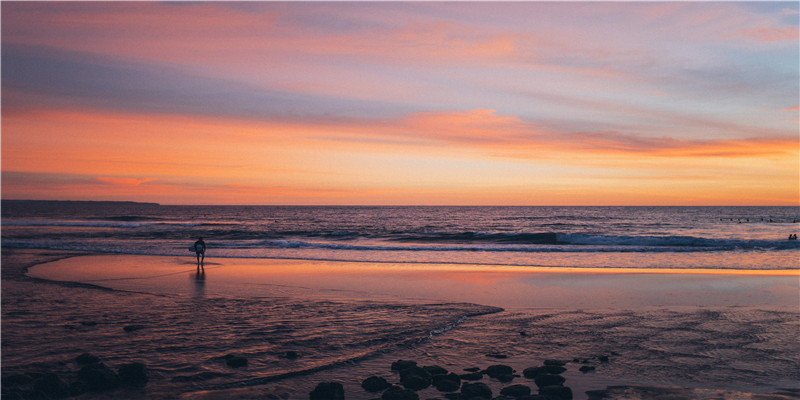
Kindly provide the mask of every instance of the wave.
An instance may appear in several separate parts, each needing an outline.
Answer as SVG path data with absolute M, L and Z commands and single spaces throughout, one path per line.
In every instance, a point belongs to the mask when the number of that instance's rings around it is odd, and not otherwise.
M 688 236 L 628 236 L 572 234 L 552 234 L 469 234 L 451 234 L 431 236 L 406 236 L 385 241 L 373 241 L 366 243 L 350 243 L 317 241 L 272 239 L 241 242 L 219 242 L 220 247 L 233 249 L 268 248 L 301 249 L 305 248 L 358 251 L 440 251 L 536 252 L 689 252 L 744 250 L 787 250 L 800 249 L 800 242 L 787 240 L 725 239 L 704 238 Z M 391 242 L 403 242 L 408 244 L 392 246 Z

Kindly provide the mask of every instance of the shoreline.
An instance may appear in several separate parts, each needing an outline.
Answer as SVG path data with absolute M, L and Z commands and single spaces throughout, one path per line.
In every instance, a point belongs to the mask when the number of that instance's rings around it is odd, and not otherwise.
M 777 382 L 763 387 L 714 381 L 666 380 L 656 375 L 631 375 L 630 371 L 649 371 L 638 363 L 649 360 L 634 343 L 662 333 L 669 344 L 656 346 L 696 346 L 697 360 L 716 360 L 715 347 L 740 346 L 742 338 L 731 338 L 729 343 L 698 344 L 696 335 L 708 335 L 697 328 L 708 318 L 719 318 L 716 329 L 739 328 L 738 322 L 778 315 L 792 315 L 789 325 L 797 325 L 797 275 L 632 273 L 628 270 L 610 273 L 578 271 L 525 271 L 449 265 L 426 270 L 424 265 L 350 263 L 292 260 L 208 259 L 202 285 L 196 279 L 194 257 L 134 256 L 84 253 L 64 252 L 16 250 L 17 256 L 29 254 L 28 259 L 61 258 L 44 264 L 17 261 L 18 268 L 30 268 L 34 273 L 15 277 L 6 273 L 13 265 L 3 265 L 3 296 L 4 338 L 15 339 L 6 333 L 16 319 L 27 325 L 41 318 L 42 331 L 53 330 L 53 321 L 26 310 L 55 307 L 56 329 L 62 325 L 94 342 L 119 333 L 124 343 L 162 328 L 153 319 L 181 303 L 190 308 L 177 321 L 197 319 L 190 310 L 204 304 L 229 304 L 222 316 L 245 317 L 253 313 L 230 309 L 243 300 L 293 299 L 305 308 L 321 304 L 353 304 L 359 307 L 408 304 L 411 310 L 445 306 L 441 301 L 497 300 L 471 303 L 504 306 L 505 311 L 466 319 L 447 331 L 409 347 L 391 347 L 387 353 L 378 352 L 354 362 L 273 378 L 257 369 L 258 361 L 270 355 L 247 355 L 255 365 L 241 371 L 218 365 L 217 355 L 200 362 L 200 369 L 214 372 L 199 372 L 179 389 L 170 380 L 187 374 L 157 367 L 158 374 L 144 391 L 124 392 L 126 397 L 200 399 L 249 398 L 288 394 L 291 399 L 306 399 L 315 385 L 323 381 L 343 381 L 348 399 L 369 395 L 359 387 L 362 380 L 373 374 L 396 380 L 398 373 L 389 371 L 389 365 L 398 359 L 416 360 L 422 365 L 441 365 L 456 372 L 468 367 L 506 364 L 521 372 L 550 358 L 567 359 L 566 385 L 573 388 L 576 400 L 586 398 L 582 392 L 616 386 L 617 395 L 651 393 L 699 399 L 713 392 L 722 397 L 792 399 L 792 385 Z M 72 372 L 57 365 L 85 350 L 98 355 L 112 366 L 148 355 L 144 348 L 133 347 L 122 354 L 107 353 L 79 343 L 68 345 L 53 365 L 68 377 Z M 534 383 L 521 377 L 508 384 L 484 377 L 496 395 L 503 386 Z M 77 277 L 76 283 L 43 280 L 42 264 L 62 278 Z M 582 373 L 573 358 L 588 358 L 597 371 Z M 246 351 L 238 346 L 223 346 L 216 355 Z M 59 287 L 57 297 L 41 291 L 42 285 Z M 443 396 L 434 389 L 425 389 L 420 398 Z M 604 354 L 611 355 L 611 362 L 605 364 L 591 358 Z M 26 366 L 4 364 L 3 370 L 23 371 Z M 89 319 L 98 312 L 113 313 L 108 319 Z M 251 387 L 229 388 L 239 382 L 256 382 Z M 62 316 L 57 310 L 73 304 L 74 310 Z M 661 292 L 655 296 L 642 296 L 653 286 Z M 85 302 L 90 299 L 114 306 L 107 308 Z M 34 286 L 39 293 L 36 298 L 24 298 Z M 230 332 L 244 337 L 249 332 L 234 328 Z M 288 367 L 306 358 L 282 361 Z M 598 328 L 606 333 L 592 340 Z M 138 329 L 122 333 L 123 325 Z M 608 285 L 626 290 L 609 292 Z M 79 266 L 81 275 L 69 270 Z M 669 336 L 674 328 L 679 336 Z M 28 305 L 17 307 L 16 300 Z M 741 325 L 749 333 L 752 327 Z

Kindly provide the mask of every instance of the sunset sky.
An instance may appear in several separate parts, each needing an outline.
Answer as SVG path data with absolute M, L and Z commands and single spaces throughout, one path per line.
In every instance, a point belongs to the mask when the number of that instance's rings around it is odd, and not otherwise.
M 724 205 L 800 205 L 800 95 L 798 6 L 796 2 L 639 2 L 461 2 L 323 3 L 221 2 L 2 2 L 2 195 L 3 199 L 131 200 L 176 204 Z

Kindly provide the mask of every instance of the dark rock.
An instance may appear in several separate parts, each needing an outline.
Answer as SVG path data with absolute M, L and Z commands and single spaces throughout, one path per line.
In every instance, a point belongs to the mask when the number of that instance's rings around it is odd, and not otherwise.
M 405 389 L 399 386 L 394 385 L 387 389 L 381 396 L 381 400 L 419 400 L 419 396 L 413 391 L 408 389 Z
M 609 357 L 607 356 L 602 356 L 598 357 L 598 360 L 603 363 L 608 363 L 609 361 Z
M 567 363 L 565 362 L 560 360 L 556 360 L 550 359 L 549 360 L 545 360 L 544 363 L 545 366 L 563 366 Z
M 54 373 L 47 373 L 36 379 L 33 384 L 35 390 L 52 398 L 60 398 L 70 396 L 69 385 Z
M 476 372 L 480 371 L 480 368 L 476 367 L 469 367 L 471 368 L 467 368 L 463 369 L 464 371 L 469 372 Z
M 69 387 L 70 396 L 78 396 L 88 392 L 89 390 L 88 386 L 83 382 L 79 381 L 75 381 L 70 384 Z
M 537 376 L 546 374 L 547 372 L 544 367 L 531 367 L 524 370 L 523 369 L 523 374 L 526 378 L 531 379 L 535 379 Z
M 144 328 L 144 326 L 142 325 L 130 325 L 123 327 L 123 329 L 126 332 L 131 332 L 140 330 Z
M 434 387 L 438 390 L 442 392 L 452 392 L 456 391 L 460 388 L 461 384 L 461 379 L 456 373 L 450 373 L 446 375 L 436 375 L 432 377 L 432 382 Z
M 581 366 L 579 369 L 580 372 L 587 373 L 595 370 L 595 367 L 593 366 L 589 366 L 583 365 L 585 366 Z
M 444 380 L 448 380 L 455 381 L 460 383 L 461 377 L 457 374 L 453 373 L 449 373 L 445 375 L 437 375 L 432 378 L 434 382 Z
M 32 377 L 26 374 L 13 374 L 11 375 L 4 375 L 2 378 L 2 386 L 19 386 L 27 384 L 33 381 Z
M 488 385 L 480 382 L 476 383 L 470 383 L 466 382 L 462 384 L 461 392 L 462 396 L 468 399 L 479 398 L 492 399 L 492 392 Z
M 96 363 L 100 362 L 100 358 L 96 356 L 92 355 L 88 353 L 83 353 L 75 358 L 75 361 L 79 364 L 84 365 Z
M 550 386 L 557 386 L 561 385 L 565 382 L 565 378 L 559 375 L 547 374 L 537 376 L 534 380 L 536 384 L 539 388 Z
M 531 388 L 524 385 L 519 384 L 506 387 L 501 390 L 500 394 L 504 396 L 517 397 L 527 396 L 531 394 Z
M 337 382 L 322 382 L 317 385 L 313 391 L 309 394 L 310 400 L 344 400 L 344 389 L 342 384 Z
M 550 386 L 540 387 L 539 392 L 540 395 L 545 397 L 549 400 L 573 400 L 573 395 L 571 389 L 567 387 L 557 385 L 555 386 Z
M 472 373 L 459 375 L 460 378 L 464 380 L 473 381 L 481 380 L 483 378 L 483 374 L 480 372 L 474 372 Z
M 514 378 L 520 376 L 518 375 L 507 374 L 505 375 L 501 375 L 496 378 L 499 381 L 503 383 L 507 383 L 513 381 Z
M 438 391 L 443 392 L 453 392 L 458 391 L 461 385 L 460 381 L 446 380 L 442 380 L 435 383 L 434 382 L 434 386 Z
M 401 378 L 401 383 L 405 388 L 410 389 L 416 391 L 424 389 L 431 385 L 431 379 L 427 378 L 417 375 L 409 375 L 402 379 Z
M 422 368 L 429 372 L 430 376 L 441 375 L 445 375 L 449 372 L 446 369 L 440 366 L 425 366 Z
M 566 371 L 566 368 L 562 366 L 552 365 L 546 365 L 543 367 L 546 372 L 552 374 L 560 374 Z
M 417 363 L 414 361 L 403 360 L 399 360 L 397 361 L 392 363 L 391 368 L 391 370 L 396 371 L 400 371 L 408 368 L 417 366 Z
M 118 373 L 120 384 L 124 386 L 144 386 L 148 381 L 148 374 L 146 366 L 141 363 L 130 363 L 128 364 L 124 364 L 119 368 Z
M 229 354 L 224 357 L 228 366 L 234 368 L 246 367 L 248 365 L 248 361 L 246 357 Z
M 509 375 L 513 374 L 513 368 L 509 366 L 505 365 L 491 365 L 483 372 L 487 375 L 492 378 L 497 378 L 504 375 Z
M 90 327 L 95 326 L 98 324 L 96 321 L 80 321 L 80 324 L 84 326 Z
M 608 395 L 608 390 L 592 390 L 584 392 L 588 395 L 588 400 L 601 400 L 609 398 L 607 395 Z
M 78 373 L 78 379 L 84 382 L 90 391 L 100 391 L 109 390 L 117 387 L 119 383 L 119 379 L 116 373 L 102 363 L 95 363 L 83 367 Z
M 295 351 L 287 351 L 281 355 L 280 358 L 283 358 L 293 360 L 299 358 L 299 353 Z
M 498 359 L 504 359 L 508 358 L 508 356 L 504 354 L 492 353 L 494 354 L 486 354 L 486 358 L 487 357 Z
M 391 386 L 385 378 L 375 376 L 371 376 L 364 380 L 361 385 L 366 391 L 371 392 L 380 392 L 390 387 Z

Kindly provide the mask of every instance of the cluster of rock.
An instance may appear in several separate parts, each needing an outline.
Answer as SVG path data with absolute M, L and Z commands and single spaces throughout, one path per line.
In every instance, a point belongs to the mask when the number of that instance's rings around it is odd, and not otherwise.
M 503 383 L 509 383 L 521 376 L 509 365 L 492 365 L 483 370 L 477 367 L 467 368 L 460 374 L 448 371 L 441 366 L 418 366 L 415 361 L 399 360 L 391 364 L 391 370 L 398 374 L 400 384 L 392 384 L 384 378 L 376 376 L 369 377 L 363 381 L 361 386 L 366 391 L 378 395 L 381 400 L 420 400 L 417 391 L 433 387 L 442 393 L 443 397 L 449 400 L 506 400 L 571 400 L 573 397 L 571 388 L 564 386 L 565 378 L 560 375 L 566 370 L 564 361 L 548 360 L 541 366 L 526 368 L 522 373 L 526 379 L 533 380 L 538 390 L 538 394 L 532 394 L 532 388 L 525 384 L 514 384 L 505 387 L 496 395 L 487 383 L 479 382 L 485 376 Z M 322 382 L 310 394 L 310 400 L 345 400 L 344 386 L 336 382 Z
M 131 363 L 120 365 L 115 371 L 101 362 L 100 358 L 84 352 L 73 360 L 79 368 L 76 375 L 69 378 L 64 377 L 52 372 L 29 372 L 3 376 L 2 383 L 2 398 L 62 398 L 81 395 L 85 393 L 107 391 L 123 387 L 144 387 L 148 381 L 148 371 L 145 365 L 141 363 Z

